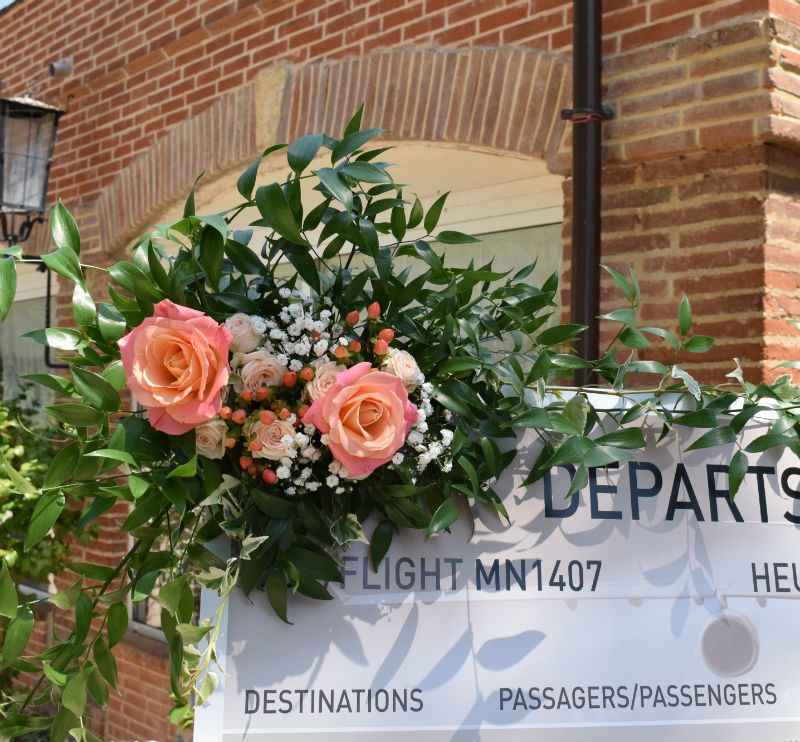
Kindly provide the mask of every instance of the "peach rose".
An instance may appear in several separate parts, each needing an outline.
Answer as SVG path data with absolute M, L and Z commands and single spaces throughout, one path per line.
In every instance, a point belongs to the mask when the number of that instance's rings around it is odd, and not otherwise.
M 225 450 L 225 443 L 227 431 L 227 424 L 223 420 L 216 418 L 201 424 L 195 428 L 197 454 L 210 459 L 220 459 L 224 456 Z
M 407 391 L 412 391 L 420 384 L 424 382 L 424 377 L 416 361 L 411 354 L 406 351 L 397 349 L 390 349 L 382 367 L 382 370 L 398 377 L 402 380 Z
M 242 313 L 238 313 L 233 315 L 226 320 L 226 325 L 231 333 L 232 337 L 230 348 L 231 352 L 237 352 L 247 353 L 256 349 L 262 340 L 263 335 L 266 330 L 266 326 L 263 319 L 259 317 L 252 317 Z
M 346 366 L 332 362 L 328 362 L 319 366 L 316 370 L 314 378 L 305 387 L 306 396 L 313 401 L 327 393 L 334 384 L 339 374 L 346 370 Z
M 292 446 L 283 440 L 287 435 L 293 440 L 296 434 L 294 426 L 287 422 L 279 419 L 267 424 L 256 421 L 252 422 L 245 426 L 245 432 L 248 442 L 257 440 L 263 445 L 260 449 L 249 453 L 254 458 L 263 458 L 278 461 L 289 455 Z
M 139 403 L 146 408 L 151 425 L 156 429 L 171 435 L 180 435 L 213 418 L 221 406 L 221 390 L 229 379 L 228 351 L 232 335 L 225 325 L 220 325 L 202 312 L 177 305 L 166 298 L 155 306 L 153 315 L 118 341 L 128 386 Z
M 237 360 L 240 365 L 239 374 L 243 388 L 254 392 L 264 386 L 277 386 L 283 383 L 283 374 L 288 369 L 281 365 L 276 357 L 264 350 L 259 350 L 248 353 L 238 354 Z
M 313 424 L 323 433 L 328 435 L 328 443 L 333 455 L 352 477 L 361 478 L 389 461 L 397 450 L 402 446 L 411 427 L 418 417 L 417 408 L 409 401 L 407 392 L 401 380 L 396 376 L 372 369 L 370 363 L 362 362 L 339 374 L 335 383 L 325 395 L 315 400 L 303 418 L 303 422 Z

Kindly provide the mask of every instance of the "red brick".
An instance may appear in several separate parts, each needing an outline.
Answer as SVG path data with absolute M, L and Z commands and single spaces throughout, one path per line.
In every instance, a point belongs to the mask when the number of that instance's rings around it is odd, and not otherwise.
M 652 23 L 640 29 L 623 34 L 620 42 L 622 51 L 624 52 L 644 46 L 653 44 L 685 35 L 694 26 L 694 20 L 692 16 L 686 16 L 658 23 Z

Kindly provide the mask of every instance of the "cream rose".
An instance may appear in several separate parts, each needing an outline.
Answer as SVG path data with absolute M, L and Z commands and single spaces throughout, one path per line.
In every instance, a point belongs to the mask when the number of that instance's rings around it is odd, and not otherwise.
M 417 363 L 411 354 L 406 351 L 397 349 L 390 349 L 387 355 L 381 370 L 396 376 L 401 379 L 407 391 L 413 391 L 416 387 L 424 382 L 424 377 Z
M 256 349 L 261 341 L 266 328 L 263 320 L 259 317 L 252 317 L 242 313 L 238 313 L 226 319 L 226 325 L 232 336 L 230 348 L 231 352 L 238 352 L 247 353 Z
M 257 441 L 261 442 L 261 448 L 257 450 L 251 450 L 251 457 L 256 458 L 263 458 L 278 461 L 290 455 L 292 445 L 283 440 L 287 436 L 294 440 L 296 432 L 292 424 L 282 420 L 276 420 L 266 425 L 257 420 L 246 425 L 244 431 L 248 442 Z
M 210 459 L 221 459 L 225 451 L 225 443 L 227 431 L 227 424 L 222 419 L 214 419 L 200 425 L 195 429 L 196 437 L 196 448 L 198 454 Z
M 243 354 L 237 359 L 241 365 L 238 372 L 243 388 L 254 392 L 264 386 L 270 387 L 282 384 L 283 376 L 287 369 L 281 365 L 276 357 L 264 350 L 259 350 Z
M 313 401 L 324 395 L 334 385 L 339 374 L 346 370 L 346 366 L 332 362 L 328 362 L 319 366 L 316 370 L 314 378 L 306 384 L 305 389 L 306 394 L 311 401 Z

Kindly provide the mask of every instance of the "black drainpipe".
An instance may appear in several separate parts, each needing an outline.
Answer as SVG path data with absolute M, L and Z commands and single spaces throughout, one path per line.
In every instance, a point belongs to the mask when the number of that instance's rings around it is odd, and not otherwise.
M 588 326 L 576 343 L 577 354 L 586 359 L 596 359 L 599 355 L 599 330 L 597 317 L 599 309 L 601 214 L 601 198 L 600 194 L 602 121 L 612 114 L 602 106 L 601 59 L 602 33 L 602 0 L 573 0 L 573 108 L 562 112 L 562 117 L 573 122 L 571 294 L 571 322 Z M 576 384 L 595 383 L 596 376 L 583 369 L 576 371 Z

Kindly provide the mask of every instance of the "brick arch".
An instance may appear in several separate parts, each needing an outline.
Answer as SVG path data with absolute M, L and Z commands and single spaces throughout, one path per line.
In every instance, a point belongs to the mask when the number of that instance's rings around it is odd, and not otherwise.
M 106 255 L 120 249 L 125 242 L 147 226 L 148 219 L 170 203 L 184 197 L 199 171 L 216 174 L 242 165 L 267 145 L 311 132 L 339 133 L 362 101 L 365 105 L 365 124 L 386 129 L 393 140 L 417 140 L 457 144 L 545 160 L 553 171 L 565 128 L 559 114 L 569 101 L 570 67 L 567 58 L 530 49 L 502 48 L 441 49 L 433 48 L 395 50 L 296 67 L 282 63 L 266 69 L 245 86 L 217 100 L 210 108 L 176 126 L 173 130 L 123 170 L 98 199 L 96 206 L 100 243 Z

